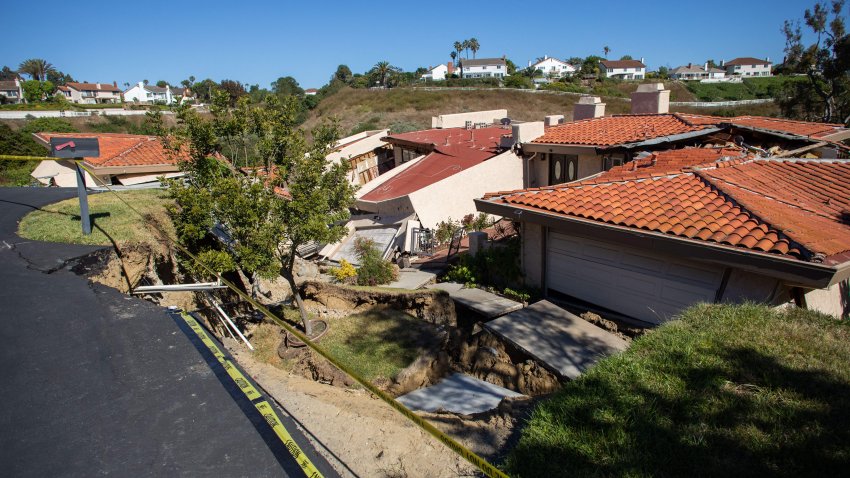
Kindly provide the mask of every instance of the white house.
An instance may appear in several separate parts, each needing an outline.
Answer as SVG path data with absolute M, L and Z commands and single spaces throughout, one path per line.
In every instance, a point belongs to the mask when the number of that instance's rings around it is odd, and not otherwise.
M 540 71 L 546 76 L 552 78 L 559 78 L 573 74 L 577 70 L 574 66 L 568 63 L 552 57 L 544 56 L 543 59 L 535 63 L 529 61 L 528 66 Z
M 611 78 L 615 79 L 636 80 L 644 79 L 646 75 L 646 68 L 643 57 L 640 61 L 634 60 L 604 60 L 600 62 L 601 66 L 600 70 L 603 77 Z
M 124 98 L 126 102 L 149 103 L 172 104 L 193 97 L 189 89 L 184 88 L 178 88 L 167 85 L 165 87 L 161 87 L 154 85 L 145 85 L 144 82 L 140 82 L 135 85 L 124 92 Z
M 750 77 L 755 76 L 772 76 L 772 64 L 767 57 L 765 60 L 749 57 L 740 57 L 724 63 L 722 60 L 720 66 L 726 70 L 726 74 L 730 76 Z
M 714 68 L 710 68 L 708 62 L 703 65 L 695 65 L 691 63 L 687 65 L 677 67 L 670 71 L 670 77 L 673 79 L 689 81 L 687 80 L 702 80 L 706 79 L 713 80 L 720 80 L 726 78 L 726 72 L 724 69 Z
M 19 79 L 16 78 L 13 80 L 0 81 L 0 97 L 4 98 L 0 103 L 11 103 L 15 104 L 23 102 L 23 93 Z
M 88 83 L 69 82 L 64 85 L 57 88 L 57 95 L 64 96 L 65 99 L 73 103 L 86 104 L 115 103 L 121 103 L 121 91 L 116 84 Z
M 422 75 L 421 79 L 424 80 L 440 81 L 444 80 L 449 77 L 454 73 L 454 66 L 452 62 L 448 62 L 447 64 L 441 64 L 429 69 L 426 73 Z
M 462 70 L 463 78 L 502 78 L 508 75 L 507 70 L 506 62 L 504 57 L 500 58 L 464 59 L 458 62 Z

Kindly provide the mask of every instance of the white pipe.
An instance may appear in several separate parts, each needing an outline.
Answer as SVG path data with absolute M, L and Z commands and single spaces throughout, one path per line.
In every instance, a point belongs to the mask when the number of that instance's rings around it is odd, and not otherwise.
M 139 286 L 133 289 L 132 293 L 136 294 L 147 293 L 170 292 L 204 291 L 214 289 L 221 289 L 227 287 L 217 282 L 210 282 L 206 283 L 181 284 L 169 285 Z
M 254 348 L 247 339 L 229 317 L 212 297 L 211 295 L 207 293 L 207 297 L 219 313 L 235 331 L 246 345 L 253 352 Z

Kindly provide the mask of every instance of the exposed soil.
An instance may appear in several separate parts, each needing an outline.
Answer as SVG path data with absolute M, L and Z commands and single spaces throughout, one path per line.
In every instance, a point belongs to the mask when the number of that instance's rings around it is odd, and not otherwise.
M 433 324 L 452 327 L 456 326 L 456 317 L 454 303 L 445 291 L 433 290 L 423 290 L 412 292 L 397 292 L 375 289 L 345 287 L 333 284 L 315 281 L 307 281 L 302 286 L 302 296 L 309 311 L 320 317 L 339 317 L 369 309 L 377 305 L 382 305 L 406 312 L 422 320 Z

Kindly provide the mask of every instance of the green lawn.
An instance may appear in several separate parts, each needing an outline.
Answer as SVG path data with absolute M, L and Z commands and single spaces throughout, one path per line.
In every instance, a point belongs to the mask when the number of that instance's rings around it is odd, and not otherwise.
M 93 219 L 93 230 L 91 235 L 85 237 L 81 231 L 79 203 L 76 198 L 52 204 L 30 213 L 20 221 L 18 233 L 21 237 L 36 240 L 81 244 L 108 245 L 115 243 L 140 242 L 152 242 L 156 241 L 154 233 L 141 217 L 130 209 L 111 192 L 104 192 L 89 195 L 89 203 L 90 213 Z M 172 202 L 164 190 L 135 190 L 118 192 L 122 198 L 143 214 L 148 215 L 167 228 L 172 227 L 167 215 L 166 206 Z
M 392 379 L 404 368 L 411 364 L 421 354 L 421 348 L 433 344 L 435 337 L 433 330 L 429 325 L 404 312 L 390 309 L 375 309 L 370 311 L 330 321 L 330 329 L 318 344 L 341 361 L 351 367 L 369 381 L 374 381 L 379 378 Z
M 557 395 L 538 406 L 508 460 L 508 467 L 515 476 L 834 476 L 845 475 L 850 465 L 850 324 L 802 310 L 776 311 L 757 305 L 732 306 L 706 305 L 690 308 L 679 321 L 672 322 L 635 341 L 627 352 L 604 360 L 578 380 L 566 385 Z

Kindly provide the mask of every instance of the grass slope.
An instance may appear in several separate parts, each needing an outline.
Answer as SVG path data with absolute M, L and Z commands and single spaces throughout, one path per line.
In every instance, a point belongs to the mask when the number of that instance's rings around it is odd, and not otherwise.
M 20 222 L 18 234 L 27 239 L 56 242 L 97 245 L 106 245 L 133 242 L 156 242 L 155 234 L 136 213 L 131 210 L 112 193 L 104 192 L 89 195 L 89 206 L 93 227 L 92 234 L 84 236 L 81 230 L 79 202 L 76 198 L 58 202 L 44 207 L 25 216 Z M 121 196 L 135 208 L 145 215 L 153 218 L 165 227 L 171 228 L 171 222 L 167 215 L 166 206 L 172 202 L 163 190 L 136 190 L 120 192 Z
M 507 464 L 515 476 L 798 476 L 835 476 L 846 474 L 850 457 L 850 324 L 802 310 L 776 311 L 761 306 L 702 305 L 687 310 L 681 320 L 672 322 L 635 341 L 627 352 L 605 360 L 537 408 Z
M 573 106 L 580 96 L 544 93 L 530 93 L 510 89 L 477 91 L 457 90 L 426 91 L 403 88 L 384 90 L 370 90 L 346 88 L 326 98 L 311 112 L 304 125 L 308 130 L 325 119 L 333 117 L 339 121 L 343 134 L 372 129 L 390 128 L 394 133 L 430 128 L 431 116 L 482 110 L 507 109 L 510 117 L 518 120 L 537 121 L 551 114 L 564 114 L 567 121 L 572 120 Z M 771 116 L 778 116 L 778 110 L 773 103 L 764 105 L 750 105 L 732 108 L 700 108 L 674 107 L 673 111 L 730 116 L 749 114 Z M 638 83 L 620 82 L 608 87 L 614 89 L 610 93 L 619 97 L 602 96 L 606 105 L 606 114 L 621 114 L 630 112 L 630 103 L 622 99 L 637 88 Z M 680 83 L 672 82 L 681 100 L 690 96 Z
M 760 78 L 745 78 L 742 83 L 702 83 L 695 81 L 685 82 L 688 90 L 696 97 L 696 101 L 731 101 L 757 99 L 774 98 L 785 83 L 797 81 L 809 81 L 804 77 L 775 76 Z

